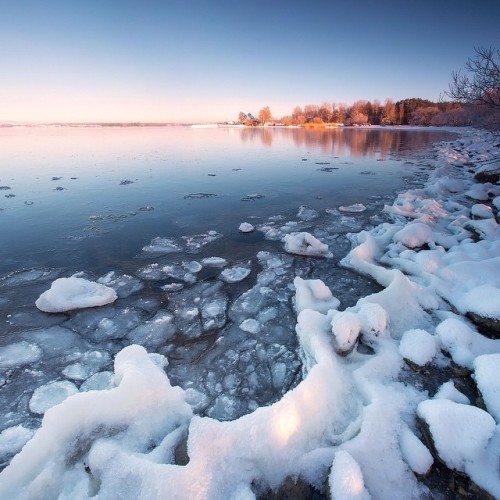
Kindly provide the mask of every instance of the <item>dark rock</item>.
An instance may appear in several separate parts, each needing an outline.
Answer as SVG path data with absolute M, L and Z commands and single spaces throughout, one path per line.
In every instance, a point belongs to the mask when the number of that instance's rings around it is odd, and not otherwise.
M 174 463 L 177 465 L 184 466 L 188 464 L 190 460 L 189 458 L 187 444 L 187 435 L 184 439 L 179 442 L 174 451 Z
M 480 327 L 481 333 L 488 337 L 492 339 L 496 339 L 500 338 L 500 322 L 498 319 L 489 317 L 482 316 L 473 312 L 468 312 L 467 315 L 472 321 Z
M 287 477 L 283 483 L 279 487 L 279 488 L 273 491 L 267 491 L 257 496 L 258 500 L 318 500 L 325 497 L 317 492 L 313 487 L 300 478 Z
M 477 182 L 484 183 L 490 183 L 495 184 L 499 182 L 500 180 L 500 172 L 497 168 L 496 170 L 484 171 L 483 171 L 476 173 L 474 177 Z

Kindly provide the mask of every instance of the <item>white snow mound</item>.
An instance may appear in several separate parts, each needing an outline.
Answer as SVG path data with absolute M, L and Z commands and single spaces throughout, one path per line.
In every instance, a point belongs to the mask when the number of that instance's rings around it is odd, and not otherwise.
M 40 295 L 35 303 L 36 307 L 42 311 L 50 313 L 57 313 L 77 309 L 101 306 L 114 302 L 117 298 L 115 290 L 104 285 L 81 278 L 73 277 L 68 278 L 59 278 L 53 282 L 50 289 Z

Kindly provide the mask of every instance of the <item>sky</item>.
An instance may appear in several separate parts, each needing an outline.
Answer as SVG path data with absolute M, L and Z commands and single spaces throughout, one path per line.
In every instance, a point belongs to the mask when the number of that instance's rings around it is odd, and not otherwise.
M 460 69 L 478 46 L 500 47 L 500 0 L 331 0 L 327 1 L 237 0 L 0 0 L 0 122 L 202 122 L 236 120 L 239 111 L 257 113 L 263 106 L 269 106 L 274 116 L 290 115 L 295 106 L 328 102 L 351 104 L 358 99 L 379 100 L 418 97 L 436 101 L 448 87 L 452 71 Z

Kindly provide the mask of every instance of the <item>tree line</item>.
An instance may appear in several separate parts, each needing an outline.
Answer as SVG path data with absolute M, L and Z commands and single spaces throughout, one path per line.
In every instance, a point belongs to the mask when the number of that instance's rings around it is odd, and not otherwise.
M 238 122 L 247 125 L 263 125 L 267 123 L 278 123 L 284 125 L 320 126 L 330 124 L 357 125 L 414 125 L 425 126 L 434 125 L 438 126 L 445 125 L 461 126 L 471 124 L 471 114 L 464 105 L 456 102 L 435 102 L 418 98 L 410 98 L 395 102 L 389 98 L 382 104 L 378 101 L 358 100 L 350 106 L 342 104 L 324 102 L 320 105 L 308 104 L 303 107 L 297 105 L 290 115 L 283 116 L 278 118 L 273 116 L 269 106 L 263 107 L 255 117 L 252 113 L 239 113 Z
M 239 112 L 238 122 L 247 125 L 263 125 L 270 122 L 285 125 L 324 126 L 331 124 L 356 125 L 373 125 L 464 126 L 472 125 L 485 127 L 496 131 L 500 129 L 500 49 L 479 47 L 475 49 L 475 56 L 467 60 L 464 71 L 453 72 L 449 88 L 443 95 L 452 100 L 435 102 L 418 98 L 410 98 L 395 102 L 389 98 L 382 104 L 378 101 L 358 100 L 350 106 L 344 104 L 324 102 L 322 105 L 310 104 L 295 107 L 290 115 L 274 118 L 268 105 L 263 107 L 256 116 L 249 113 Z

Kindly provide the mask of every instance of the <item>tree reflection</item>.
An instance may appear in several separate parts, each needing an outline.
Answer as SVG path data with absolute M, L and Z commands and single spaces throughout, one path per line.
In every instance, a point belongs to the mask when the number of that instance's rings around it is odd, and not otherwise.
M 244 127 L 240 132 L 242 141 L 254 141 L 259 140 L 266 146 L 271 147 L 274 139 L 290 140 L 298 147 L 319 149 L 326 154 L 334 156 L 372 157 L 385 158 L 391 153 L 396 153 L 421 147 L 429 142 L 429 133 L 433 134 L 434 141 L 446 140 L 450 137 L 448 133 L 434 130 L 422 130 L 379 128 L 347 128 L 341 127 L 337 128 L 317 129 L 270 127 Z

